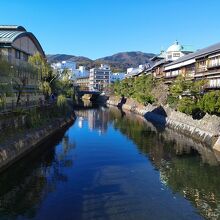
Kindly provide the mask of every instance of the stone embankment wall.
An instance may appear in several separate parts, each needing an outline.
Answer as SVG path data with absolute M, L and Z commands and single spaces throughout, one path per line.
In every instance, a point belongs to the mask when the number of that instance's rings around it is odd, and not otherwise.
M 14 140 L 9 140 L 5 143 L 0 146 L 0 171 L 4 170 L 6 168 L 10 165 L 18 160 L 33 149 L 41 144 L 57 132 L 62 129 L 71 124 L 72 124 L 75 119 L 75 116 L 71 115 L 68 119 L 62 118 L 58 119 L 54 119 L 54 121 L 48 125 L 30 132 L 28 132 L 20 137 Z
M 0 132 L 6 129 L 15 129 L 24 127 L 26 123 L 27 117 L 27 115 L 21 115 L 15 116 L 11 113 L 7 113 L 9 114 L 5 114 L 0 117 Z
M 193 119 L 192 117 L 180 112 L 176 111 L 172 109 L 167 106 L 156 106 L 149 104 L 145 106 L 131 99 L 127 99 L 125 103 L 121 104 L 123 100 L 119 97 L 111 96 L 107 102 L 108 105 L 121 106 L 123 110 L 127 110 L 144 116 L 147 120 L 158 123 L 161 126 L 168 127 L 176 131 L 192 138 L 200 142 L 204 143 L 208 146 L 217 150 L 220 151 L 220 118 L 214 115 L 210 115 L 206 114 L 202 119 L 198 120 Z
M 34 112 L 35 115 L 36 113 L 41 116 L 39 117 L 45 116 L 45 113 L 49 114 L 50 112 L 54 107 L 54 106 L 52 103 L 51 105 L 47 105 L 35 107 L 32 107 L 21 110 L 17 112 L 15 111 L 11 111 L 3 113 L 1 111 L 0 116 L 0 132 L 12 129 L 14 130 L 17 129 L 27 128 L 26 127 L 28 120 L 28 114 L 29 116 L 31 115 L 31 111 L 35 111 Z

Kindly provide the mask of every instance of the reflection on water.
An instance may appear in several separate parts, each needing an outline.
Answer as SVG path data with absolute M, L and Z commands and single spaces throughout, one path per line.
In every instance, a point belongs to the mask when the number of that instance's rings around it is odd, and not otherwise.
M 182 135 L 168 129 L 163 131 L 159 131 L 148 122 L 137 116 L 127 113 L 127 117 L 122 119 L 117 110 L 112 110 L 111 114 L 114 121 L 114 126 L 117 128 L 135 142 L 141 153 L 147 155 L 154 165 L 159 170 L 161 181 L 175 193 L 179 193 L 192 202 L 194 206 L 198 208 L 199 212 L 205 217 L 209 219 L 220 219 L 220 190 L 218 186 L 220 183 L 220 179 L 218 175 L 220 168 L 215 152 L 198 143 L 196 143 L 191 139 L 189 139 Z
M 218 175 L 220 170 L 218 158 L 215 153 L 206 147 L 168 129 L 162 130 L 139 117 L 132 114 L 123 112 L 113 108 L 109 109 L 104 107 L 96 108 L 87 105 L 87 109 L 75 110 L 78 118 L 73 126 L 66 131 L 61 132 L 27 157 L 0 175 L 0 219 L 115 219 L 203 219 L 220 219 L 220 213 L 220 179 Z
M 84 110 L 76 111 L 78 118 L 79 116 L 78 122 L 78 126 L 81 128 L 83 128 L 83 121 L 86 120 L 86 124 L 87 122 L 89 128 L 91 131 L 96 130 L 101 134 L 106 132 L 108 126 L 109 112 L 105 107 L 101 107 L 96 109 Z

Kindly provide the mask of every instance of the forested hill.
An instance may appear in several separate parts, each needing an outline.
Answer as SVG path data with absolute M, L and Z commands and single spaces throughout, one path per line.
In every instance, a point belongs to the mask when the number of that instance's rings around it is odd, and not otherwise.
M 125 52 L 114 54 L 114 55 L 101 58 L 94 60 L 87 58 L 88 57 L 69 55 L 65 54 L 61 54 L 47 55 L 48 60 L 50 63 L 64 61 L 71 60 L 77 62 L 77 65 L 83 65 L 87 67 L 88 68 L 92 68 L 102 63 L 109 64 L 114 71 L 126 71 L 127 68 L 132 67 L 136 67 L 141 64 L 145 64 L 149 62 L 149 59 L 153 57 L 155 55 L 151 53 L 145 53 L 141 52 L 137 51 L 139 52 Z

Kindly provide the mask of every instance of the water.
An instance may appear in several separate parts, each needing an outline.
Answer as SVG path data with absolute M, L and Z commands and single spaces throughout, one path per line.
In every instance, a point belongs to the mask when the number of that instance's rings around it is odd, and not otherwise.
M 143 120 L 137 116 L 114 109 L 101 108 L 96 109 L 80 110 L 76 112 L 78 117 L 75 123 L 66 131 L 61 132 L 48 142 L 0 175 L 0 219 L 92 219 L 96 220 L 109 219 L 141 220 L 162 219 L 172 220 L 181 219 L 220 219 L 220 180 L 219 176 L 220 169 L 217 155 L 205 147 L 167 129 L 163 129 Z

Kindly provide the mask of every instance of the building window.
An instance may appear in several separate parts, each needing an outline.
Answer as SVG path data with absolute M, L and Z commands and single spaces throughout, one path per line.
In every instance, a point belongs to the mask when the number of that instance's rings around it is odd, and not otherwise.
M 21 57 L 21 52 L 19 50 L 15 50 L 15 57 L 16 59 L 20 59 Z
M 179 70 L 174 70 L 176 71 L 172 71 L 172 76 L 177 76 L 179 74 Z
M 211 66 L 213 67 L 218 66 L 220 62 L 218 61 L 220 61 L 219 58 L 220 57 L 214 57 L 216 58 L 212 58 L 211 61 Z
M 27 62 L 28 60 L 28 55 L 24 53 L 23 54 L 23 60 Z
M 173 57 L 180 57 L 180 53 L 173 53 Z

